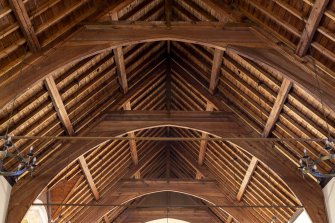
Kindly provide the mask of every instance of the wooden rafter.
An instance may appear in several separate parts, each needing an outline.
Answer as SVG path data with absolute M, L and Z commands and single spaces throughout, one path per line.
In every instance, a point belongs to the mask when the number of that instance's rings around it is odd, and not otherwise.
M 252 157 L 251 161 L 248 168 L 241 185 L 239 191 L 237 195 L 237 200 L 240 201 L 241 201 L 242 198 L 248 185 L 255 170 L 257 166 L 258 160 L 256 157 Z
M 40 51 L 41 47 L 37 37 L 34 30 L 33 25 L 32 25 L 26 9 L 24 4 L 22 0 L 11 0 L 9 1 L 17 19 L 20 25 L 20 27 L 24 35 L 25 36 L 29 47 L 32 52 L 36 52 Z
M 311 12 L 307 21 L 299 42 L 297 46 L 296 53 L 298 55 L 301 57 L 305 55 L 307 52 L 309 48 L 319 24 L 328 4 L 329 0 L 316 0 L 313 5 Z
M 60 94 L 58 90 L 55 82 L 52 76 L 50 76 L 45 79 L 45 86 L 47 87 L 48 91 L 53 103 L 53 105 L 56 111 L 59 118 L 66 129 L 66 130 L 69 135 L 73 135 L 74 133 L 73 125 L 72 124 L 69 118 L 68 114 L 66 110 L 63 102 L 61 98 Z
M 213 95 L 217 87 L 220 73 L 221 73 L 221 67 L 222 63 L 223 51 L 218 49 L 215 49 L 214 54 L 213 61 L 212 65 L 210 82 L 209 89 Z
M 281 86 L 274 104 L 266 124 L 264 128 L 263 137 L 268 137 L 271 131 L 275 125 L 279 117 L 285 102 L 287 98 L 289 93 L 292 86 L 292 82 L 290 80 L 286 79 L 284 79 Z
M 99 200 L 100 196 L 99 192 L 94 181 L 92 176 L 85 159 L 84 156 L 80 156 L 78 159 L 80 166 L 83 172 L 87 182 L 88 183 L 91 190 L 93 194 L 95 199 L 98 200 Z

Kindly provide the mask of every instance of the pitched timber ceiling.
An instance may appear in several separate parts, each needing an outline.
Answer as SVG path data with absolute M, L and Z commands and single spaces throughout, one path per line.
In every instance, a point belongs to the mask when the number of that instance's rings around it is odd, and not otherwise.
M 335 137 L 335 62 L 335 2 L 331 0 L 188 0 L 127 0 L 123 1 L 81 0 L 0 0 L 0 106 L 0 135 L 29 136 L 82 136 L 171 137 L 190 138 L 194 137 L 237 136 L 280 138 L 315 138 L 322 139 Z M 326 222 L 325 212 L 321 190 L 316 179 L 310 176 L 303 179 L 297 168 L 299 159 L 305 148 L 313 159 L 325 153 L 323 141 L 298 141 L 246 142 L 202 140 L 198 141 L 171 141 L 111 140 L 104 142 L 70 142 L 61 140 L 19 139 L 14 142 L 23 154 L 32 145 L 35 149 L 39 164 L 33 176 L 23 175 L 14 186 L 7 217 L 7 222 L 19 222 L 37 196 L 46 194 L 48 203 L 107 205 L 98 207 L 80 205 L 48 206 L 49 218 L 59 222 L 138 222 L 133 219 L 153 220 L 148 215 L 166 217 L 166 209 L 144 210 L 127 207 L 145 203 L 146 195 L 156 191 L 173 190 L 193 195 L 193 202 L 204 206 L 183 211 L 184 215 L 200 215 L 213 222 L 270 222 L 275 216 L 279 222 L 287 222 L 301 206 L 305 207 L 314 222 Z M 324 162 L 318 168 L 323 172 L 332 172 L 333 162 Z M 17 168 L 16 160 L 8 159 L 5 163 L 5 169 Z M 215 207 L 210 204 L 226 206 L 243 205 L 255 208 Z M 171 214 L 178 216 L 178 209 L 170 209 Z M 126 204 L 113 208 L 107 204 Z M 193 222 L 197 219 L 185 218 Z

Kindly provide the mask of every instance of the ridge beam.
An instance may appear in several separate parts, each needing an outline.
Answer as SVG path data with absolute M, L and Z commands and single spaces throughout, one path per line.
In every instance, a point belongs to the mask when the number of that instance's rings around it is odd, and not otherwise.
M 292 82 L 290 80 L 286 79 L 284 79 L 282 83 L 276 99 L 270 114 L 268 118 L 267 122 L 264 128 L 264 131 L 262 135 L 265 138 L 267 138 L 275 125 L 279 117 L 285 102 L 289 94 L 290 90 L 292 86 Z
M 27 41 L 30 50 L 34 53 L 40 51 L 41 47 L 31 22 L 24 4 L 22 0 L 9 0 L 10 4 L 17 20 L 20 25 L 20 27 Z
M 310 13 L 309 17 L 307 21 L 299 42 L 297 46 L 296 53 L 300 57 L 304 56 L 307 52 L 310 46 L 316 31 L 318 27 L 322 17 L 326 9 L 329 0 L 316 0 L 313 5 L 313 7 Z
M 63 102 L 60 95 L 53 77 L 51 76 L 50 76 L 45 79 L 45 85 L 48 91 L 50 98 L 51 96 L 52 103 L 55 109 L 57 114 L 63 125 L 66 129 L 67 132 L 70 136 L 74 134 L 74 131 L 73 126 L 69 118 L 68 114 L 66 110 Z
M 248 168 L 241 185 L 239 191 L 237 195 L 237 200 L 240 201 L 241 201 L 242 198 L 249 183 L 254 172 L 256 168 L 258 163 L 258 159 L 256 157 L 252 157 L 251 161 Z
M 93 178 L 89 169 L 86 161 L 83 155 L 78 158 L 78 159 L 80 166 L 85 176 L 86 180 L 88 183 L 91 190 L 93 194 L 95 199 L 98 200 L 100 199 L 100 195 L 98 191 L 95 183 L 94 182 Z

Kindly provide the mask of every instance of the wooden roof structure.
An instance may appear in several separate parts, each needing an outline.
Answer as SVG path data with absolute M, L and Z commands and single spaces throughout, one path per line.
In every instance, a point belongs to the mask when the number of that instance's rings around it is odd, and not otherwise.
M 141 207 L 153 193 L 172 191 L 185 194 L 197 205 L 184 207 L 182 215 L 179 208 L 168 207 L 170 214 L 194 222 L 200 219 L 212 222 L 269 222 L 275 217 L 278 222 L 286 222 L 303 207 L 315 223 L 327 222 L 322 192 L 318 180 L 310 176 L 303 178 L 298 170 L 299 160 L 307 150 L 312 159 L 317 159 L 320 154 L 326 154 L 324 139 L 335 137 L 335 2 L 330 0 L 109 0 L 0 0 L 0 135 L 31 136 L 14 140 L 20 152 L 26 153 L 32 145 L 35 149 L 38 165 L 32 177 L 27 174 L 20 177 L 13 187 L 7 218 L 8 223 L 20 222 L 29 207 L 38 196 L 46 196 L 47 203 L 56 205 L 48 207 L 49 218 L 56 222 L 143 222 L 166 216 L 167 207 Z M 328 160 L 319 166 L 320 171 L 327 173 L 334 171 L 334 162 Z M 17 160 L 7 159 L 4 167 L 9 170 L 17 167 Z M 308 138 L 320 140 L 279 140 L 283 138 Z M 52 137 L 80 137 L 91 136 L 95 139 L 73 138 L 69 139 Z M 270 140 L 235 140 L 239 138 L 261 138 Z M 231 140 L 215 140 L 218 136 Z M 107 138 L 119 136 L 124 139 Z

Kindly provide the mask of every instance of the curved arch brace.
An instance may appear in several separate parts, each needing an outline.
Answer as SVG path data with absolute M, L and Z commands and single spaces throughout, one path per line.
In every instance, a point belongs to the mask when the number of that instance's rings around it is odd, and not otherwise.
M 105 193 L 108 196 L 104 196 L 98 201 L 93 201 L 92 204 L 108 205 L 111 204 L 124 204 L 137 198 L 151 194 L 169 191 L 196 197 L 213 205 L 221 206 L 238 205 L 240 204 L 229 202 L 226 195 L 220 190 L 215 181 L 175 180 L 168 180 L 170 181 L 164 180 L 123 180 L 111 190 Z M 110 207 L 99 207 L 98 211 L 88 209 L 81 214 L 78 218 L 81 223 L 89 222 L 93 222 L 101 218 L 110 211 Z M 257 219 L 246 209 L 233 207 L 235 208 L 228 208 L 228 212 L 241 223 L 257 222 Z
M 12 71 L 16 74 L 10 74 L 11 80 L 1 83 L 0 94 L 2 98 L 0 101 L 0 109 L 4 106 L 17 95 L 19 95 L 28 89 L 35 83 L 42 80 L 47 76 L 68 64 L 82 60 L 90 56 L 122 46 L 140 43 L 167 40 L 173 40 L 200 44 L 223 49 L 229 45 L 246 46 L 253 46 L 264 47 L 268 45 L 265 41 L 261 39 L 248 27 L 235 27 L 222 29 L 222 27 L 210 27 L 208 26 L 202 27 L 200 31 L 191 26 L 177 26 L 167 30 L 165 26 L 132 26 L 131 24 L 124 26 L 99 26 L 89 25 L 84 27 L 69 39 L 59 46 L 55 47 L 43 56 L 32 59 L 33 65 L 29 65 L 29 61 L 24 61 L 28 64 L 21 70 Z M 20 81 L 20 85 L 14 84 Z M 23 75 L 19 74 L 23 71 Z
M 13 188 L 8 211 L 7 222 L 19 222 L 22 218 L 34 200 L 55 176 L 71 162 L 75 161 L 78 157 L 89 151 L 89 148 L 93 148 L 102 142 L 100 140 L 86 141 L 75 140 L 64 143 L 62 148 L 55 153 L 52 158 L 45 161 L 37 170 L 34 178 L 27 177 L 21 180 Z M 266 142 L 246 141 L 233 142 L 245 151 L 256 157 L 274 171 L 289 187 L 302 203 L 313 222 L 327 222 L 322 192 L 318 184 L 311 180 L 302 178 L 293 163 L 285 161 L 282 157 L 281 153 L 273 148 L 271 143 Z M 156 119 L 149 117 L 146 121 L 142 118 L 136 121 L 133 116 L 130 123 L 129 120 L 126 125 L 111 119 L 116 116 L 107 114 L 102 117 L 93 128 L 81 134 L 83 136 L 118 136 L 130 131 L 134 131 L 141 129 L 151 128 L 157 126 L 161 126 L 176 125 L 175 121 L 170 116 L 163 119 L 159 117 Z M 250 135 L 242 134 L 238 134 L 225 126 L 220 122 L 221 128 L 219 129 L 214 125 L 206 125 L 206 131 L 214 134 L 220 137 L 250 137 Z M 183 123 L 179 121 L 178 125 L 187 128 L 198 129 L 203 129 L 204 123 L 192 120 L 185 120 Z M 234 119 L 230 121 L 234 121 L 243 131 L 248 132 L 238 120 Z
M 122 46 L 146 42 L 173 40 L 204 45 L 220 49 L 226 49 L 229 45 L 229 49 L 258 63 L 264 64 L 273 69 L 279 71 L 288 78 L 298 84 L 317 98 L 320 98 L 315 86 L 315 81 L 314 76 L 302 69 L 303 64 L 295 64 L 269 45 L 269 41 L 258 35 L 253 27 L 235 27 L 205 26 L 179 25 L 173 26 L 168 29 L 165 26 L 153 24 L 149 25 L 142 24 L 138 25 L 127 24 L 125 25 L 87 25 L 62 44 L 45 53 L 45 55 L 36 58 L 30 58 L 31 61 L 25 61 L 27 65 L 20 69 L 14 70 L 6 76 L 10 76 L 9 80 L 0 81 L 0 94 L 2 97 L 0 101 L 0 109 L 6 105 L 17 96 L 26 91 L 34 84 L 42 80 L 54 72 L 56 72 L 66 65 L 82 60 L 90 56 Z M 335 90 L 329 84 L 322 81 L 320 84 L 320 89 L 328 89 L 323 93 L 324 100 L 331 102 L 335 100 Z M 331 108 L 335 109 L 334 103 L 327 103 Z M 20 85 L 16 85 L 19 80 Z

